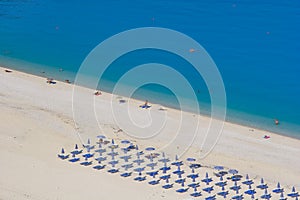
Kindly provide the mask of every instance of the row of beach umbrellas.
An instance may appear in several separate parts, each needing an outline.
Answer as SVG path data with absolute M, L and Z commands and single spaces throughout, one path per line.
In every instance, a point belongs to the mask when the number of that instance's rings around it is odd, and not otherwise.
M 163 189 L 167 190 L 173 188 L 179 193 L 185 193 L 192 190 L 191 196 L 194 197 L 206 196 L 204 200 L 213 200 L 219 197 L 226 199 L 231 193 L 231 199 L 253 199 L 257 198 L 257 190 L 263 190 L 263 194 L 259 196 L 262 199 L 271 199 L 273 194 L 274 198 L 282 200 L 286 199 L 284 191 L 279 182 L 276 188 L 271 190 L 262 178 L 256 187 L 254 181 L 247 175 L 244 177 L 238 174 L 238 170 L 234 169 L 225 170 L 224 166 L 214 166 L 214 178 L 210 177 L 208 173 L 202 174 L 197 173 L 197 169 L 202 168 L 201 164 L 197 163 L 195 158 L 187 158 L 185 162 L 176 156 L 173 162 L 163 153 L 157 152 L 154 147 L 148 147 L 143 150 L 141 150 L 129 140 L 121 140 L 119 146 L 114 139 L 109 140 L 103 135 L 98 135 L 96 144 L 92 145 L 90 139 L 81 148 L 76 144 L 74 149 L 70 153 L 66 153 L 63 147 L 58 157 L 63 160 L 67 160 L 72 163 L 79 163 L 83 166 L 91 166 L 96 170 L 103 170 L 107 168 L 107 172 L 114 174 L 119 172 L 121 177 L 129 177 L 135 174 L 139 174 L 132 180 L 143 182 L 149 179 L 148 184 L 153 185 L 161 184 Z M 298 200 L 299 194 L 293 186 L 292 191 L 286 195 L 289 197 Z M 242 191 L 246 186 L 246 190 Z M 93 165 L 94 161 L 97 164 Z

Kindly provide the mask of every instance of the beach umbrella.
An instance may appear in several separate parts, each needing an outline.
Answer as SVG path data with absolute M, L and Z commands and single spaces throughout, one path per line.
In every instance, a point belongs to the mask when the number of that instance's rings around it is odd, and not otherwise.
M 218 176 L 223 176 L 229 173 L 226 171 L 221 171 L 217 173 L 220 175 Z
M 166 158 L 163 158 L 157 161 L 164 163 L 165 164 L 168 162 L 170 162 L 170 159 Z
M 138 160 L 134 160 L 133 162 L 138 164 L 139 165 L 144 162 L 146 162 L 142 159 L 136 159 Z
M 179 178 L 183 177 L 182 176 L 183 173 L 184 175 L 184 171 L 179 169 L 175 171 L 172 173 L 178 175 Z
M 216 166 L 213 168 L 219 171 L 224 169 L 224 167 L 222 166 Z
M 108 172 L 113 174 L 119 172 L 119 169 L 112 168 L 114 169 L 109 169 Z
M 197 169 L 201 167 L 201 164 L 196 163 L 192 163 L 192 165 L 191 163 L 189 167 L 193 169 Z
M 199 182 L 197 183 L 192 183 L 188 185 L 189 187 L 194 188 L 200 187 L 200 183 Z
M 106 152 L 106 149 L 98 148 L 100 149 L 96 149 L 95 152 L 100 154 L 101 157 L 103 153 Z
M 280 197 L 280 199 L 278 200 L 286 200 L 288 199 L 284 197 L 284 194 L 282 190 Z
M 164 175 L 160 177 L 160 179 L 165 180 L 167 180 L 171 178 L 171 177 L 170 173 L 169 175 Z
M 250 189 L 244 192 L 244 193 L 252 196 L 257 193 L 256 192 L 256 191 L 252 189 Z
M 90 158 L 94 156 L 94 154 L 88 153 L 81 155 L 86 158 Z
M 217 193 L 217 195 L 222 196 L 223 198 L 227 198 L 226 197 L 229 193 L 227 190 L 226 192 L 224 187 L 222 187 L 222 191 Z
M 130 161 L 128 160 L 131 159 L 131 155 L 126 155 L 128 156 L 121 156 L 120 158 L 124 160 L 126 162 Z
M 271 199 L 271 194 L 268 194 L 267 189 L 265 189 L 265 191 L 263 195 L 260 197 L 263 199 Z
M 127 172 L 128 169 L 133 167 L 133 164 L 128 164 L 120 166 L 123 167 Z
M 210 194 L 214 189 L 213 190 L 213 186 L 209 187 L 208 187 L 201 189 L 204 191 Z
M 280 183 L 278 181 L 277 188 L 272 191 L 275 193 L 282 193 L 284 191 L 282 187 L 281 189 Z
M 142 171 L 143 172 L 145 169 L 145 167 L 141 168 L 143 167 L 138 168 L 134 169 L 134 171 L 139 173 L 140 175 Z
M 154 171 L 152 172 L 147 172 L 146 174 L 152 177 L 152 178 L 156 178 L 155 177 L 158 173 L 158 171 Z
M 195 186 L 194 191 L 192 194 L 189 194 L 193 197 L 198 197 L 202 195 L 201 192 L 197 192 L 197 188 Z
M 153 147 L 148 147 L 144 150 L 149 151 L 154 151 L 156 149 Z
M 267 184 L 264 183 L 264 180 L 265 179 L 261 178 L 261 184 L 257 186 L 257 188 L 262 189 L 267 189 L 268 188 Z
M 235 195 L 237 196 L 233 196 L 232 199 L 235 200 L 243 200 L 243 198 L 244 200 L 243 195 Z
M 236 182 L 241 180 L 243 176 L 241 175 L 233 175 L 231 178 L 232 181 Z
M 250 179 L 249 178 L 248 173 L 246 176 L 246 181 L 242 182 L 244 184 L 250 186 L 255 183 Z
M 80 160 L 80 158 L 79 158 L 73 157 L 75 158 L 69 159 L 69 162 L 73 162 L 72 163 L 76 162 Z
M 187 158 L 187 161 L 190 162 L 195 162 L 197 160 L 194 158 Z
M 111 161 L 107 164 L 111 164 L 113 168 L 114 167 L 116 167 L 114 166 L 118 164 L 118 161 L 117 160 L 113 160 Z
M 97 135 L 99 136 L 95 136 L 99 139 L 105 139 L 107 137 L 103 135 Z
M 101 162 L 106 160 L 106 157 L 101 157 L 101 156 L 97 158 L 95 158 L 96 162 L 97 160 L 100 164 Z
M 157 163 L 150 163 L 146 165 L 151 168 L 153 170 L 156 165 L 157 167 Z
M 121 143 L 124 144 L 130 144 L 130 141 L 128 140 L 122 140 Z
M 175 180 L 175 183 L 181 184 L 183 187 L 186 180 L 184 179 L 186 178 L 181 178 L 177 180 Z
M 234 175 L 239 173 L 238 172 L 236 169 L 231 169 L 227 171 L 229 172 L 229 173 Z
M 298 191 L 297 193 L 294 186 L 292 189 L 292 192 L 287 195 L 294 198 L 298 198 L 300 195 L 299 196 Z
M 132 173 L 130 172 L 125 172 L 119 175 L 123 177 L 127 177 L 131 176 Z
M 188 187 L 186 188 L 181 188 L 177 190 L 175 191 L 179 193 L 184 193 L 188 191 L 189 188 Z
M 211 196 L 207 197 L 206 196 L 205 200 L 215 200 L 216 199 L 216 195 Z
M 203 182 L 207 184 L 208 186 L 209 184 L 209 183 L 213 181 L 212 178 L 209 177 L 207 171 L 206 174 L 205 178 L 201 180 Z
M 197 174 L 189 174 L 187 177 L 192 179 L 193 183 L 194 182 L 196 181 L 194 180 L 200 176 Z
M 93 167 L 94 169 L 99 170 L 104 169 L 106 165 L 97 165 Z
M 160 182 L 159 178 L 158 180 L 153 180 L 149 182 L 147 182 L 151 185 L 156 185 Z
M 230 187 L 230 189 L 236 192 L 237 194 L 241 188 L 241 186 L 238 186 L 236 181 L 234 184 L 234 186 Z
M 162 171 L 164 172 L 162 173 L 165 173 L 169 170 L 171 170 L 171 168 L 166 166 L 163 167 L 159 169 Z
M 169 189 L 173 187 L 173 184 L 165 184 L 167 185 L 163 185 L 162 188 L 167 189 Z

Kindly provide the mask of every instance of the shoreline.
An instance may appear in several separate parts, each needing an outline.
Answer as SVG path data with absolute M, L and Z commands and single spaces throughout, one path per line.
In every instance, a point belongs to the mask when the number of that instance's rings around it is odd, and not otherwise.
M 229 123 L 235 125 L 247 127 L 250 129 L 248 130 L 253 130 L 263 131 L 271 134 L 275 134 L 295 139 L 300 140 L 300 134 L 299 136 L 294 133 L 296 132 L 289 133 L 285 133 L 285 134 L 275 130 L 268 130 L 268 129 L 253 125 L 253 126 L 246 124 L 246 120 L 242 119 L 240 122 L 242 123 L 235 122 L 238 121 L 238 116 L 230 117 L 232 119 L 230 120 L 225 115 L 225 119 L 224 122 Z M 37 71 L 36 73 L 32 72 L 32 73 L 24 71 L 19 71 L 21 70 L 11 68 L 8 66 L 0 66 L 0 68 L 7 68 L 7 69 L 16 71 L 22 73 L 26 74 L 30 74 L 30 75 L 42 78 L 46 78 L 48 77 L 46 73 L 41 73 L 41 71 L 39 76 Z M 54 75 L 59 76 L 60 72 L 55 74 L 53 75 L 55 76 L 48 76 L 50 77 L 61 83 L 67 84 L 69 84 L 65 81 L 70 79 L 65 80 L 61 77 L 53 77 L 56 76 Z M 257 118 L 268 119 L 265 117 L 251 114 L 235 110 L 232 111 L 241 113 Z M 166 105 L 163 105 L 157 102 L 151 102 L 151 103 L 164 106 L 165 107 L 170 109 L 174 109 L 180 111 L 181 111 L 179 108 L 174 107 Z M 200 116 L 201 116 L 209 118 L 211 117 L 206 113 L 201 113 Z M 71 78 L 67 76 L 69 76 L 72 74 L 76 75 L 75 74 L 75 73 L 68 71 L 66 76 L 64 77 L 69 78 Z M 193 114 L 198 114 L 188 110 L 181 110 L 185 112 Z M 143 103 L 143 99 L 133 99 L 142 103 Z M 91 88 L 84 86 L 79 86 L 81 87 L 92 90 Z M 111 93 L 105 90 L 101 91 L 105 93 L 111 94 Z M 273 124 L 274 127 L 279 126 L 281 124 L 277 125 Z M 74 85 L 73 81 L 70 85 Z M 28 65 L 32 63 L 27 63 Z M 129 97 L 125 97 L 123 98 L 127 98 Z M 13 57 L 12 60 L 14 60 Z M 295 124 L 290 124 L 293 125 Z
M 16 71 L 9 73 L 4 72 L 4 68 L 0 67 L 0 118 L 3 122 L 0 126 L 3 131 L 0 135 L 0 154 L 3 158 L 3 169 L 0 173 L 0 196 L 12 199 L 51 199 L 59 195 L 60 199 L 82 199 L 87 194 L 91 194 L 93 199 L 106 198 L 105 194 L 96 193 L 99 184 L 107 191 L 114 191 L 116 185 L 118 193 L 124 194 L 124 198 L 140 199 L 144 196 L 133 196 L 139 187 L 138 195 L 149 194 L 149 199 L 185 199 L 189 196 L 179 196 L 170 191 L 166 192 L 158 187 L 153 188 L 145 184 L 139 184 L 128 179 L 124 180 L 117 176 L 104 173 L 98 173 L 90 169 L 67 163 L 57 159 L 56 155 L 63 146 L 69 151 L 79 142 L 78 133 L 82 134 L 85 143 L 87 137 L 94 140 L 94 135 L 100 134 L 97 125 L 88 119 L 81 118 L 88 126 L 75 127 L 72 117 L 72 108 L 70 107 L 73 85 L 62 82 L 52 85 L 47 84 L 45 78 Z M 300 151 L 300 140 L 261 130 L 249 131 L 249 127 L 225 122 L 222 134 L 212 152 L 205 158 L 198 160 L 210 174 L 213 172 L 212 167 L 216 165 L 221 165 L 227 168 L 236 168 L 242 175 L 249 174 L 257 183 L 263 177 L 271 188 L 275 188 L 278 180 L 286 191 L 290 191 L 292 186 L 299 188 L 300 160 L 296 158 Z M 128 138 L 127 132 L 117 132 L 118 127 L 110 113 L 109 105 L 112 99 L 119 111 L 125 110 L 123 104 L 119 104 L 118 100 L 110 94 L 103 92 L 100 96 L 95 98 L 96 106 L 96 112 L 100 118 L 104 133 L 118 141 Z M 173 133 L 176 129 L 180 111 L 169 108 L 166 113 L 171 122 L 166 124 L 163 134 L 151 140 L 133 139 L 142 147 L 153 145 L 159 149 L 164 147 L 164 143 L 173 137 Z M 132 110 L 137 112 L 137 116 L 143 118 L 148 111 L 137 109 L 141 102 L 133 99 L 126 103 Z M 190 149 L 183 155 L 184 159 L 189 156 L 198 158 L 200 154 L 198 144 L 200 140 L 196 139 Z M 85 88 L 78 94 L 84 96 L 89 95 L 94 98 L 93 90 Z M 159 105 L 153 103 L 151 111 L 156 116 L 160 116 Z M 77 190 L 81 190 L 81 182 L 89 186 L 84 193 L 78 194 Z M 205 116 L 200 116 L 204 130 L 208 120 Z M 195 118 L 192 113 L 187 113 L 188 120 L 192 124 Z M 25 190 L 29 197 L 19 198 L 18 193 L 24 193 Z M 112 199 L 120 199 L 123 195 L 113 194 Z M 184 137 L 176 143 L 180 147 L 184 142 Z M 263 139 L 264 134 L 271 134 L 271 139 Z M 47 184 L 40 185 L 41 180 L 47 180 Z M 192 130 L 188 125 L 184 131 L 188 132 Z M 32 180 L 32 184 L 28 185 L 28 179 Z M 45 174 L 45 170 L 51 173 Z M 105 184 L 106 180 L 110 184 Z M 78 182 L 74 180 L 82 180 Z

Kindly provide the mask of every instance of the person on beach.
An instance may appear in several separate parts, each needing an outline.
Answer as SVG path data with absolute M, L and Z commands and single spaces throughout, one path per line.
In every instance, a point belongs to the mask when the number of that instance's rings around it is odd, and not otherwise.
M 56 84 L 56 83 L 53 78 L 47 78 L 47 79 L 46 83 L 51 84 Z
M 146 100 L 144 104 L 140 105 L 141 108 L 147 109 L 151 107 L 152 106 L 148 105 L 148 100 Z
M 102 94 L 101 91 L 97 91 L 99 90 L 95 91 L 94 95 L 98 96 Z

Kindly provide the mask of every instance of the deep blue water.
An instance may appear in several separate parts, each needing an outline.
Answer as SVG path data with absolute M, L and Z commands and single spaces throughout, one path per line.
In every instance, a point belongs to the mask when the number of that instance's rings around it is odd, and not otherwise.
M 198 41 L 207 51 L 215 61 L 223 78 L 226 89 L 228 108 L 228 120 L 300 138 L 300 83 L 299 79 L 300 65 L 300 2 L 296 0 L 292 1 L 201 1 L 197 0 L 185 1 L 171 1 L 167 0 L 151 1 L 78 1 L 22 0 L 6 1 L 0 0 L 0 64 L 31 73 L 44 76 L 54 76 L 58 79 L 67 79 L 74 80 L 74 76 L 82 62 L 89 52 L 102 41 L 115 34 L 133 28 L 153 26 L 173 29 L 188 35 Z M 209 112 L 209 96 L 203 80 L 191 70 L 181 69 L 193 69 L 187 63 L 172 54 L 155 50 L 147 50 L 130 53 L 121 57 L 111 65 L 105 76 L 104 84 L 101 89 L 109 91 L 124 71 L 113 70 L 121 66 L 127 70 L 137 65 L 149 62 L 157 62 L 167 64 L 180 71 L 188 78 L 196 91 L 201 90 L 198 99 L 205 112 Z M 174 107 L 178 106 L 176 99 L 166 88 L 151 85 L 140 89 L 134 96 L 141 99 L 146 98 L 150 100 Z M 278 118 L 281 122 L 280 126 L 274 126 L 273 118 Z M 59 68 L 63 68 L 65 72 L 59 72 Z M 42 75 L 41 71 L 47 72 Z

